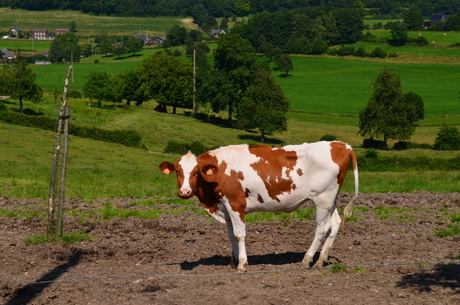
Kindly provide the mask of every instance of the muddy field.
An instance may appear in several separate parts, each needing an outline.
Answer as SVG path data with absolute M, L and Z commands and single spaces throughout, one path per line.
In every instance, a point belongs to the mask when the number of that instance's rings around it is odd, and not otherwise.
M 357 205 L 368 209 L 354 212 L 357 220 L 346 223 L 345 232 L 341 231 L 331 251 L 328 268 L 302 269 L 301 261 L 313 238 L 315 222 L 293 220 L 287 227 L 283 227 L 281 221 L 247 224 L 247 246 L 249 265 L 245 274 L 239 274 L 229 267 L 231 249 L 225 226 L 214 221 L 210 217 L 188 212 L 175 215 L 165 215 L 157 220 L 132 218 L 97 221 L 99 214 L 83 221 L 69 216 L 65 220 L 65 232 L 86 231 L 94 237 L 94 242 L 84 241 L 65 246 L 61 243 L 53 244 L 24 245 L 27 237 L 44 233 L 46 223 L 35 218 L 17 219 L 0 216 L 0 304 L 354 304 L 460 304 L 460 236 L 436 237 L 436 230 L 449 228 L 450 215 L 460 213 L 460 193 L 444 194 L 424 192 L 414 192 L 409 194 L 361 194 Z M 8 210 L 17 209 L 26 204 L 44 209 L 38 200 L 12 200 L 0 197 L 0 208 Z M 91 206 L 72 199 L 67 208 L 89 211 L 107 200 L 96 201 Z M 111 199 L 115 207 L 127 207 L 132 199 Z M 341 193 L 337 202 L 343 208 L 352 195 Z M 158 204 L 158 208 L 179 209 L 184 206 Z M 330 267 L 338 262 L 349 268 Z

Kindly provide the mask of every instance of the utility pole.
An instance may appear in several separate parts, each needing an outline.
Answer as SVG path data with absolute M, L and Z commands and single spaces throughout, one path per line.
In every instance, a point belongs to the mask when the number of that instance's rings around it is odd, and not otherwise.
M 195 115 L 196 111 L 196 50 L 194 47 L 193 52 L 193 112 Z

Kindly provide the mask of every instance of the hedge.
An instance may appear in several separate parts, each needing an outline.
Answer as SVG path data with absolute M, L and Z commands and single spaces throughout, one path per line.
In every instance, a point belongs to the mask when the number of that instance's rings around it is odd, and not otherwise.
M 70 134 L 79 137 L 108 142 L 121 144 L 125 146 L 138 148 L 143 147 L 141 137 L 137 132 L 129 130 L 105 130 L 94 127 L 75 125 L 70 125 Z M 45 130 L 56 131 L 57 129 L 57 120 L 48 117 L 40 116 L 30 116 L 18 113 L 8 111 L 5 107 L 1 107 L 0 103 L 0 121 L 5 123 L 23 126 L 40 128 Z

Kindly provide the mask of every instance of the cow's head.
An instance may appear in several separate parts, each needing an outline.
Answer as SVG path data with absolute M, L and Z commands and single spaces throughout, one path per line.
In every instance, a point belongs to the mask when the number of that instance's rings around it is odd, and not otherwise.
M 177 163 L 163 162 L 159 165 L 160 170 L 165 174 L 169 174 L 176 171 L 177 180 L 179 189 L 178 194 L 179 197 L 185 199 L 192 197 L 198 186 L 199 176 L 203 177 L 205 181 L 212 182 L 218 167 L 211 164 L 202 165 L 197 159 L 197 157 L 190 151 L 180 158 Z

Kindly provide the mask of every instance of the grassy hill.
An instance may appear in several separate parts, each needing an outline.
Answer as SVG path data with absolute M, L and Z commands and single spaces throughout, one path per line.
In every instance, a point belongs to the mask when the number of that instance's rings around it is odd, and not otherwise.
M 188 18 L 167 17 L 157 18 L 142 17 L 144 18 L 132 17 L 96 16 L 74 11 L 29 11 L 20 9 L 0 8 L 0 31 L 6 32 L 12 27 L 17 27 L 24 31 L 31 31 L 35 29 L 47 29 L 51 33 L 58 28 L 69 28 L 69 23 L 75 20 L 77 27 L 77 35 L 83 38 L 90 36 L 98 35 L 103 32 L 112 35 L 125 35 L 146 34 L 152 36 L 161 36 L 166 34 L 173 25 L 180 25 L 189 29 L 196 27 Z

